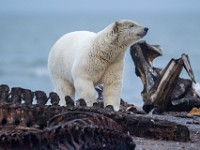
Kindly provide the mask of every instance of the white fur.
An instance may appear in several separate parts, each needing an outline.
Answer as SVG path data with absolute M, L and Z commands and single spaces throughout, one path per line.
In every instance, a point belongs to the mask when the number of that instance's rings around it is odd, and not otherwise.
M 61 99 L 60 105 L 65 105 L 65 96 L 67 95 L 74 99 L 75 89 L 77 93 L 79 98 L 84 98 L 88 106 L 92 106 L 95 101 L 96 96 L 95 85 L 101 83 L 104 85 L 104 90 L 103 94 L 104 98 L 104 106 L 113 105 L 115 110 L 118 110 L 120 105 L 120 94 L 122 86 L 122 76 L 124 61 L 124 57 L 127 47 L 131 44 L 144 36 L 144 27 L 134 22 L 127 20 L 124 20 L 113 23 L 101 31 L 97 33 L 90 32 L 86 31 L 78 31 L 69 33 L 60 38 L 55 44 L 50 52 L 48 62 L 48 66 L 53 84 L 56 92 L 57 92 Z
M 194 91 L 195 89 L 196 95 L 197 93 L 199 97 L 200 95 L 200 83 L 194 83 L 193 85 Z

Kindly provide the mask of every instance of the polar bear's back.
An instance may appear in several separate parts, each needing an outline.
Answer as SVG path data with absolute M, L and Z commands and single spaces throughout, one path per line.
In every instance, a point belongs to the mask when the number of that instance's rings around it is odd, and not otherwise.
M 59 74 L 64 76 L 62 77 L 67 77 L 70 79 L 67 80 L 71 80 L 70 77 L 71 75 L 71 70 L 73 66 L 75 59 L 81 59 L 79 55 L 82 54 L 86 54 L 87 52 L 90 48 L 92 42 L 90 41 L 93 41 L 96 35 L 97 34 L 92 32 L 86 31 L 75 31 L 77 32 L 73 32 L 66 34 L 59 39 L 53 46 L 49 55 L 48 64 L 49 72 L 50 70 L 51 74 Z

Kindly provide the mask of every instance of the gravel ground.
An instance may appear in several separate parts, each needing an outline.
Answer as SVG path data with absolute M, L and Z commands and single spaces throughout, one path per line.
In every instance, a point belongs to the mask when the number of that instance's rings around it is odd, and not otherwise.
M 167 141 L 155 140 L 140 138 L 135 137 L 133 138 L 136 144 L 136 150 L 200 150 L 200 140 L 199 143 L 195 142 L 194 144 L 192 141 L 186 142 L 181 142 Z

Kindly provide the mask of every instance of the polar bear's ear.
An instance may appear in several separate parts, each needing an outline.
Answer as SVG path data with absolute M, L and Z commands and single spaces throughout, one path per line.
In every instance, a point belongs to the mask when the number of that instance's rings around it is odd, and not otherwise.
M 119 25 L 120 23 L 116 21 L 113 26 L 113 30 L 116 34 L 117 33 L 119 29 Z

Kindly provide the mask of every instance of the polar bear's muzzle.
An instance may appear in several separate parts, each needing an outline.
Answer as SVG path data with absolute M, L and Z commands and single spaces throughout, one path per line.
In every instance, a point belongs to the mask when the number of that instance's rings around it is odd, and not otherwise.
M 136 35 L 142 37 L 146 35 L 148 31 L 148 28 L 146 27 L 144 27 L 141 32 L 140 32 Z

